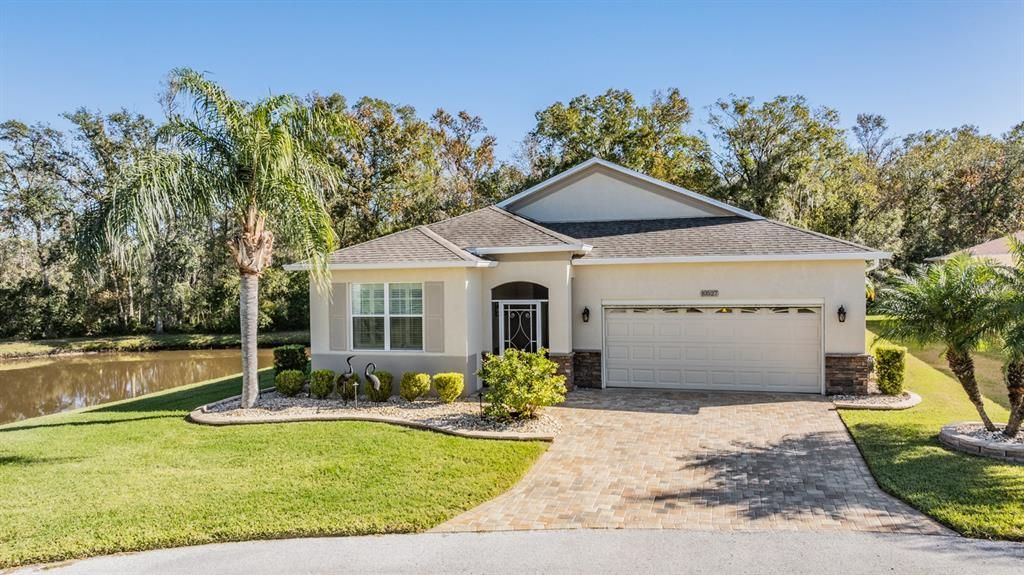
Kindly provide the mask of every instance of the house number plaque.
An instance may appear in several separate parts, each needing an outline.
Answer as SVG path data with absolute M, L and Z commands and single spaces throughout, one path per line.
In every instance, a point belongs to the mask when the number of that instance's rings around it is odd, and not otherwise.
M 719 290 L 715 289 L 706 289 L 700 291 L 701 297 L 719 297 Z

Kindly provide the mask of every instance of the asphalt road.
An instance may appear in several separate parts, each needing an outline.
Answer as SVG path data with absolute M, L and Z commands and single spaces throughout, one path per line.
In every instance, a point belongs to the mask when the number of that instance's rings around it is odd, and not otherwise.
M 248 575 L 298 573 L 350 573 L 357 574 L 400 573 L 460 574 L 467 573 L 700 573 L 729 574 L 738 573 L 783 574 L 939 573 L 980 574 L 1024 573 L 1024 543 L 977 541 L 958 537 L 852 533 L 768 532 L 739 533 L 630 530 L 577 530 L 484 533 L 426 534 L 342 538 L 317 538 L 217 544 L 111 556 L 21 570 L 17 573 L 120 575 L 134 573 Z

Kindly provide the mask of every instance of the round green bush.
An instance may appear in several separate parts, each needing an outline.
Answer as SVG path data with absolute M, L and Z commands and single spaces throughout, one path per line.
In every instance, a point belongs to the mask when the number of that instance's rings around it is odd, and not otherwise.
M 392 389 L 393 377 L 391 373 L 386 371 L 376 371 L 374 374 L 380 381 L 380 389 L 375 391 L 372 384 L 368 379 L 363 385 L 369 400 L 376 402 L 386 402 L 392 396 Z
M 546 357 L 546 352 L 543 348 L 535 352 L 526 352 L 514 349 L 506 350 L 503 356 L 494 355 L 487 357 L 480 372 L 481 379 L 489 388 L 485 400 L 488 404 L 484 409 L 484 416 L 499 420 L 526 419 L 536 417 L 540 408 L 564 402 L 566 392 L 565 377 L 557 374 L 558 365 Z
M 310 378 L 310 394 L 319 399 L 323 399 L 330 395 L 333 389 L 335 375 L 332 370 L 324 369 L 312 371 Z
M 299 393 L 302 389 L 305 383 L 305 377 L 303 372 L 298 370 L 284 370 L 277 374 L 275 378 L 275 386 L 278 393 L 287 397 L 292 397 Z
M 359 384 L 361 380 L 359 374 L 353 374 L 352 378 L 346 382 L 340 375 L 337 378 L 336 383 L 339 394 L 344 401 L 354 401 L 357 397 L 358 384 Z
M 438 373 L 433 376 L 433 384 L 441 400 L 447 403 L 452 403 L 460 397 L 464 389 L 464 377 L 462 373 L 452 372 L 454 373 Z
M 878 389 L 885 395 L 902 395 L 905 373 L 906 348 L 900 346 L 881 344 L 874 349 L 875 365 Z
M 309 359 L 307 355 L 305 346 L 301 344 L 290 344 L 273 348 L 275 375 L 287 370 L 296 370 L 306 372 Z
M 431 382 L 429 375 L 424 373 L 408 372 L 404 372 L 401 379 L 399 392 L 401 397 L 411 402 L 425 394 L 429 391 Z

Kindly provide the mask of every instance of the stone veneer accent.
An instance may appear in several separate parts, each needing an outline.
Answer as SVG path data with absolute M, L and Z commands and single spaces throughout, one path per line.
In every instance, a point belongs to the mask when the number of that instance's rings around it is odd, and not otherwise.
M 571 391 L 575 388 L 574 377 L 574 353 L 571 352 L 567 354 L 551 353 L 547 354 L 550 359 L 558 364 L 557 374 L 566 376 L 566 388 Z
M 874 368 L 874 358 L 868 354 L 825 354 L 825 388 L 828 395 L 842 394 L 847 395 L 867 395 L 869 388 L 869 380 Z
M 575 350 L 573 356 L 574 362 L 574 382 L 576 387 L 589 388 L 601 388 L 602 382 L 601 352 L 596 350 Z

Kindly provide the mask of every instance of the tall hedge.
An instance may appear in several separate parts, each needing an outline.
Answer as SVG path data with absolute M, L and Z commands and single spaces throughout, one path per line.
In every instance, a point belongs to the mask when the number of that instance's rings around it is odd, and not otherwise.
M 875 366 L 878 387 L 881 392 L 888 395 L 902 395 L 905 374 L 906 348 L 899 346 L 887 344 L 880 344 L 874 350 Z

